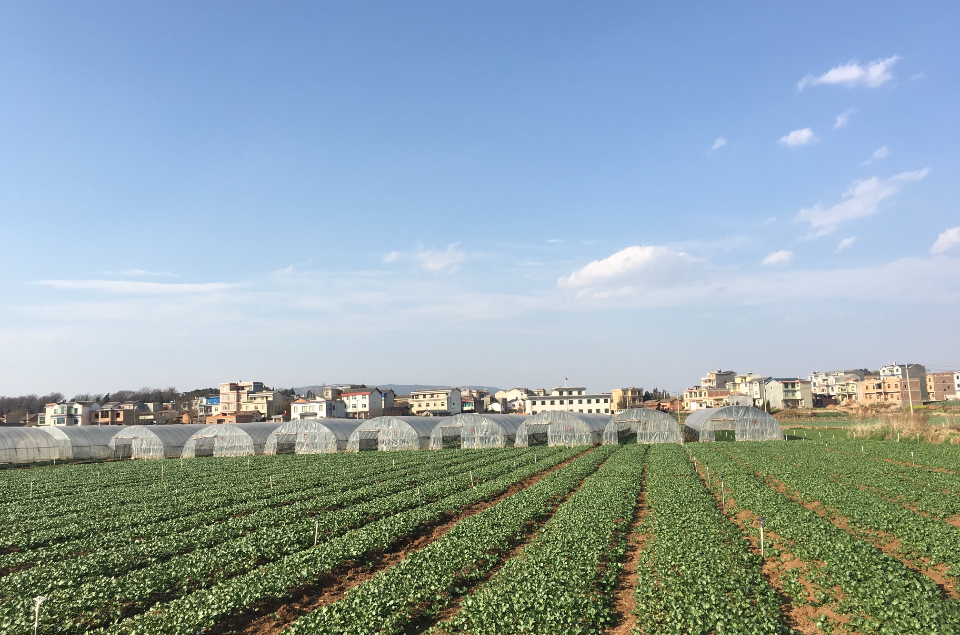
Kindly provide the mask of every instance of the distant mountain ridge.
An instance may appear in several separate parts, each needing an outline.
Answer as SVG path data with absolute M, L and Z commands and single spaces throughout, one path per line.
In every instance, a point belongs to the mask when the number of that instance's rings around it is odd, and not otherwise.
M 448 385 L 430 385 L 412 384 L 408 385 L 400 384 L 378 384 L 368 386 L 371 388 L 376 387 L 382 390 L 392 389 L 398 395 L 407 395 L 416 390 L 439 389 L 452 387 Z M 312 385 L 292 388 L 297 394 L 302 396 L 306 395 L 308 391 L 312 391 L 316 394 L 321 394 L 324 385 Z M 455 387 L 464 388 L 486 390 L 492 394 L 500 390 L 500 388 L 488 386 L 468 385 Z M 326 385 L 341 385 L 332 382 Z

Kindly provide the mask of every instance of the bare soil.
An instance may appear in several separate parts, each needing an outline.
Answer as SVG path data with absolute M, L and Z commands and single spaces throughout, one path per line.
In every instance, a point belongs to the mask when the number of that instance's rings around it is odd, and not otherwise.
M 638 501 L 635 516 L 628 533 L 628 542 L 630 546 L 627 551 L 623 569 L 619 577 L 613 608 L 616 620 L 613 626 L 606 631 L 606 635 L 629 635 L 636 626 L 636 617 L 634 613 L 636 606 L 634 595 L 638 577 L 637 573 L 640 557 L 646 545 L 653 537 L 650 532 L 641 533 L 645 522 L 650 513 L 646 503 L 646 493 L 645 489 L 646 475 L 644 473 L 643 486 Z M 643 471 L 646 472 L 646 464 Z
M 474 504 L 441 521 L 425 527 L 395 544 L 390 551 L 366 554 L 364 561 L 348 561 L 334 571 L 318 578 L 314 583 L 291 590 L 287 597 L 264 600 L 253 607 L 226 620 L 206 632 L 212 635 L 241 634 L 246 635 L 276 635 L 301 616 L 342 599 L 349 590 L 371 579 L 379 572 L 388 569 L 442 536 L 463 519 L 481 512 L 523 489 L 530 487 L 548 474 L 565 466 L 586 452 L 585 451 L 551 468 L 513 485 L 504 492 L 488 500 Z

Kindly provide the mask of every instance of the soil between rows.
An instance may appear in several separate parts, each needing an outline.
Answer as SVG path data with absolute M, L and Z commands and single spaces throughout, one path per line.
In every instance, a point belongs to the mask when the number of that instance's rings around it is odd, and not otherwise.
M 462 520 L 486 510 L 502 500 L 533 485 L 549 474 L 563 467 L 590 450 L 585 450 L 555 466 L 511 486 L 504 492 L 488 500 L 471 505 L 446 520 L 428 525 L 401 540 L 390 551 L 369 554 L 362 562 L 349 561 L 329 574 L 322 575 L 315 583 L 289 591 L 289 597 L 265 600 L 207 630 L 212 635 L 240 634 L 247 635 L 274 635 L 282 631 L 299 617 L 340 600 L 353 588 L 373 578 L 376 574 L 397 564 L 410 555 L 438 539 Z
M 628 544 L 630 544 L 624 559 L 624 567 L 620 574 L 615 592 L 616 596 L 612 607 L 616 620 L 613 626 L 607 629 L 606 635 L 628 635 L 632 632 L 636 625 L 634 590 L 638 581 L 637 571 L 641 554 L 647 543 L 653 538 L 652 533 L 638 533 L 650 513 L 646 503 L 646 479 L 647 465 L 645 456 L 641 489 L 638 499 L 634 518 L 628 532 Z

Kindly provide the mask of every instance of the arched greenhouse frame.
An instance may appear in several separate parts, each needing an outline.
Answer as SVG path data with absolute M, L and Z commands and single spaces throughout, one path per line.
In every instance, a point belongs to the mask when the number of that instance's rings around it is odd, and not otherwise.
M 398 417 L 390 416 L 376 418 L 384 420 L 380 425 L 377 448 L 380 451 L 422 450 L 429 448 L 431 433 L 436 421 L 434 417 L 402 416 Z
M 0 463 L 8 463 L 15 464 L 48 461 L 52 461 L 60 458 L 61 443 L 43 429 L 38 427 L 0 427 Z
M 783 440 L 783 434 L 780 424 L 773 416 L 752 406 L 735 406 L 716 408 L 705 408 L 694 411 L 684 421 L 684 435 L 688 441 L 706 441 L 725 440 L 750 441 Z
M 358 426 L 358 421 L 353 419 L 308 417 L 285 422 L 268 436 L 263 454 L 271 455 L 288 453 L 307 454 L 336 453 L 345 451 L 351 434 Z
M 549 446 L 560 446 L 595 445 L 601 442 L 604 429 L 611 420 L 610 415 L 587 413 L 578 413 L 567 411 L 544 411 L 526 418 L 518 428 L 514 444 L 519 447 L 527 447 L 532 443 L 546 441 Z
M 41 429 L 53 437 L 58 443 L 60 447 L 60 460 L 102 460 L 114 458 L 114 452 L 110 446 L 110 442 L 114 436 L 124 429 L 124 426 L 48 426 Z
M 204 456 L 227 457 L 253 456 L 263 454 L 268 437 L 281 425 L 278 421 L 257 423 L 223 424 L 207 425 L 197 431 L 185 442 L 181 454 L 182 458 L 192 458 Z
M 114 458 L 152 459 L 175 458 L 180 457 L 185 444 L 194 433 L 206 427 L 200 424 L 176 424 L 174 425 L 140 425 L 127 427 L 113 436 L 109 443 Z
M 612 420 L 605 426 L 603 433 L 603 444 L 616 445 L 621 437 L 636 432 L 638 444 L 671 443 L 680 443 L 683 437 L 681 428 L 676 419 L 661 411 L 643 407 L 629 409 L 614 416 Z
M 443 419 L 433 427 L 430 437 L 430 449 L 441 449 L 445 447 L 460 447 L 466 449 L 502 448 L 513 444 L 517 430 L 527 417 L 523 415 L 467 413 L 463 413 Z

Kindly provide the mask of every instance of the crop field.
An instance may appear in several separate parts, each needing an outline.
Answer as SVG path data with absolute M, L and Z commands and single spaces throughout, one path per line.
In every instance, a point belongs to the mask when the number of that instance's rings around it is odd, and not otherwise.
M 41 597 L 38 633 L 125 635 L 430 633 L 436 635 L 533 633 L 744 634 L 787 633 L 960 633 L 960 446 L 819 439 L 797 441 L 419 451 L 72 464 L 0 471 L 0 633 L 32 634 L 36 615 L 34 598 Z

